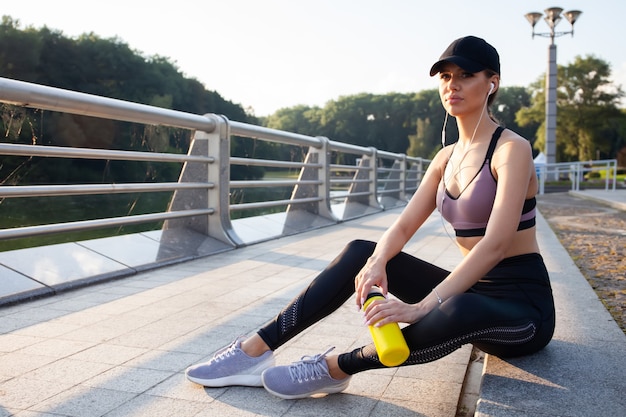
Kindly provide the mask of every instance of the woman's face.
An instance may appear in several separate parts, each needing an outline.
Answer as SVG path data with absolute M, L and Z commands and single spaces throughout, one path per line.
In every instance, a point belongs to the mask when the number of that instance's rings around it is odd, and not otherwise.
M 491 79 L 487 77 L 484 71 L 473 73 L 467 72 L 457 65 L 450 63 L 446 63 L 442 68 L 438 75 L 439 79 L 439 93 L 443 105 L 450 115 L 455 116 L 460 116 L 477 112 L 482 112 L 484 106 L 486 106 L 491 82 L 496 83 L 495 78 Z M 492 93 L 496 91 L 495 87 Z

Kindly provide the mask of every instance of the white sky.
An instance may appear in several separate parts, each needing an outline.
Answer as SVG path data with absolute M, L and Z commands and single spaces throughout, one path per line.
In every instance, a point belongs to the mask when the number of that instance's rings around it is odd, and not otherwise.
M 549 39 L 542 37 L 531 38 L 531 27 L 524 17 L 525 13 L 555 6 L 568 10 L 576 9 L 584 11 L 575 26 L 575 36 L 565 35 L 557 39 L 558 63 L 564 65 L 571 63 L 576 55 L 592 55 L 610 62 L 615 81 L 626 89 L 626 29 L 623 21 L 626 16 L 626 0 L 563 0 L 560 4 L 545 0 L 505 1 L 501 0 L 445 1 L 393 0 L 131 0 L 86 1 L 82 0 L 50 0 L 4 1 L 0 5 L 0 13 L 18 20 L 22 27 L 48 28 L 61 31 L 68 38 L 91 32 L 103 38 L 117 37 L 144 55 L 168 56 L 186 76 L 195 78 L 227 99 L 253 109 L 257 116 L 268 115 L 280 108 L 301 104 L 323 106 L 327 101 L 346 95 L 361 93 L 415 92 L 436 87 L 436 81 L 428 76 L 429 69 L 450 42 L 459 37 L 471 34 L 482 37 L 497 48 L 501 56 L 503 86 L 527 86 L 546 71 Z M 569 31 L 571 26 L 564 18 L 556 30 Z M 538 32 L 548 32 L 548 26 L 542 20 L 536 27 Z

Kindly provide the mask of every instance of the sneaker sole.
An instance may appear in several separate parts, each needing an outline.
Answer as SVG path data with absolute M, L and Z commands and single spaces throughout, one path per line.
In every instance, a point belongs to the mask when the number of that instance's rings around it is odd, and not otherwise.
M 187 375 L 186 376 L 188 380 L 197 384 L 214 388 L 230 386 L 238 386 L 261 387 L 263 386 L 260 375 L 238 375 L 212 379 L 205 379 L 197 378 Z
M 272 359 L 257 365 L 257 366 L 248 370 L 249 374 L 241 374 L 228 376 L 219 378 L 209 379 L 199 378 L 191 376 L 186 372 L 185 375 L 188 380 L 197 384 L 207 387 L 215 388 L 229 386 L 239 386 L 262 387 L 263 385 L 261 378 L 262 371 L 274 366 L 274 360 Z
M 319 394 L 332 394 L 339 393 L 345 390 L 349 386 L 350 379 L 347 380 L 337 385 L 331 387 L 327 387 L 317 390 L 305 393 L 299 394 L 290 395 L 277 392 L 271 389 L 266 386 L 264 381 L 262 381 L 265 389 L 270 393 L 280 398 L 289 400 L 294 399 L 298 399 L 307 398 L 314 395 Z

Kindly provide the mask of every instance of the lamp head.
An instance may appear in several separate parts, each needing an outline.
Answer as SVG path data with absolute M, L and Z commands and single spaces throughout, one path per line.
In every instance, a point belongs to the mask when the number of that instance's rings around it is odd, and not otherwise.
M 578 10 L 571 10 L 564 13 L 565 18 L 567 19 L 569 23 L 573 26 L 582 12 Z
M 526 14 L 525 15 L 526 19 L 527 19 L 533 28 L 534 28 L 538 21 L 541 19 L 542 15 L 541 13 L 537 12 L 531 12 Z
M 546 15 L 545 19 L 548 24 L 550 28 L 554 28 L 560 22 L 563 9 L 558 7 L 552 7 L 545 10 L 545 15 Z

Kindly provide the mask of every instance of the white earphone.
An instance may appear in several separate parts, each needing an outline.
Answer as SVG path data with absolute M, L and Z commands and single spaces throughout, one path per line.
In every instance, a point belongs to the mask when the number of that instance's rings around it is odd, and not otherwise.
M 446 113 L 443 125 L 441 139 L 442 147 L 445 147 L 445 139 L 446 141 L 445 132 L 449 113 L 448 115 L 447 111 Z M 490 86 L 490 88 L 489 92 L 487 96 L 487 100 L 493 91 L 495 87 L 495 83 L 491 81 Z M 482 118 L 483 112 L 482 114 L 481 112 L 481 120 Z M 480 124 L 480 119 L 479 122 Z M 473 141 L 473 136 L 472 139 Z

